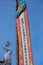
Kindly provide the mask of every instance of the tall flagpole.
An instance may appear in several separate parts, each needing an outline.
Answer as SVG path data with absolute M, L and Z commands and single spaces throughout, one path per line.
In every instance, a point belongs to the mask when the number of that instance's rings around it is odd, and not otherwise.
M 18 9 L 18 0 L 16 0 L 16 12 Z
M 16 65 L 33 65 L 33 61 L 32 52 L 32 48 L 30 34 L 30 30 L 28 20 L 28 15 L 26 7 L 26 2 L 22 2 L 22 0 L 18 0 L 20 1 L 16 0 L 16 33 L 17 37 L 16 35 L 17 39 L 17 43 L 16 47 L 17 45 L 16 50 L 16 61 L 17 61 Z

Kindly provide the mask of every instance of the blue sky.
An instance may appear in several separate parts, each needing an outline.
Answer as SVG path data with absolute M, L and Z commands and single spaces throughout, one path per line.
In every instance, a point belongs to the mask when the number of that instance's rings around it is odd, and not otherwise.
M 25 0 L 27 5 L 28 16 L 29 16 L 29 24 L 30 24 L 31 43 L 32 42 L 33 61 L 34 61 L 34 65 L 43 65 L 43 0 Z M 15 6 L 16 4 L 15 4 L 15 0 L 0 0 L 0 59 L 2 59 L 5 51 L 2 49 L 2 45 L 8 41 L 10 41 L 12 44 L 11 48 L 12 48 L 12 51 L 13 53 L 12 53 L 12 65 L 16 65 L 16 20 L 15 20 L 15 12 L 16 12 L 15 9 L 17 7 Z M 3 50 L 3 51 L 2 50 Z M 3 51 L 4 51 L 4 52 Z

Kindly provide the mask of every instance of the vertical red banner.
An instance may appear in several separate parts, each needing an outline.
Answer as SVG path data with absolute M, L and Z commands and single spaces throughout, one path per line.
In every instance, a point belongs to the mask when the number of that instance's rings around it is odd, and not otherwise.
M 19 65 L 26 65 L 27 62 L 27 65 L 33 65 L 33 60 L 32 53 L 32 49 L 30 36 L 30 30 L 28 20 L 27 10 L 25 9 L 23 13 L 21 13 L 21 15 L 17 18 L 16 19 L 16 23 L 17 31 L 18 39 L 19 51 Z M 25 39 L 24 39 L 23 38 L 23 30 L 26 30 L 24 31 L 25 37 Z M 25 46 L 27 50 L 26 51 L 27 53 L 25 53 L 24 52 L 25 50 L 24 49 Z M 25 40 L 25 44 L 24 41 L 24 40 Z M 26 55 L 26 54 L 27 54 L 27 58 Z M 25 45 L 26 43 L 26 47 Z M 23 56 L 23 54 L 24 54 L 24 55 Z M 29 59 L 29 60 L 28 61 L 28 59 Z M 26 63 L 25 64 L 25 62 L 26 62 Z

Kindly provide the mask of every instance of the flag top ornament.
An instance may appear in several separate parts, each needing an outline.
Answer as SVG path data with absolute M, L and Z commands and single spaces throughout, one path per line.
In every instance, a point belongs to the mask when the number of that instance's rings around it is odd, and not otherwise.
M 16 60 L 17 58 L 16 62 L 17 60 L 16 65 L 33 65 L 33 61 L 32 52 L 32 48 L 30 36 L 30 30 L 28 20 L 28 16 L 26 8 L 26 2 L 22 2 L 22 0 L 18 0 L 20 1 L 16 0 L 16 6 L 17 4 L 16 8 L 17 6 L 16 13 L 16 33 L 17 37 L 16 35 L 17 39 L 17 43 L 16 47 L 17 45 L 16 52 Z
M 16 17 L 20 17 L 18 16 L 23 12 L 26 7 L 26 3 L 24 3 L 26 2 L 22 3 L 22 0 L 18 1 L 18 9 L 16 13 Z

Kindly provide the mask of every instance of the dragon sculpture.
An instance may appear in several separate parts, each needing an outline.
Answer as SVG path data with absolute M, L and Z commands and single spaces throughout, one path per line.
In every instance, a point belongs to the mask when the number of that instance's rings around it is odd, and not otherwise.
M 7 42 L 7 43 L 3 45 L 3 49 L 7 51 L 6 52 L 3 58 L 3 61 L 0 62 L 0 65 L 11 65 L 11 57 L 12 51 L 6 47 L 8 47 L 12 44 L 9 42 Z

